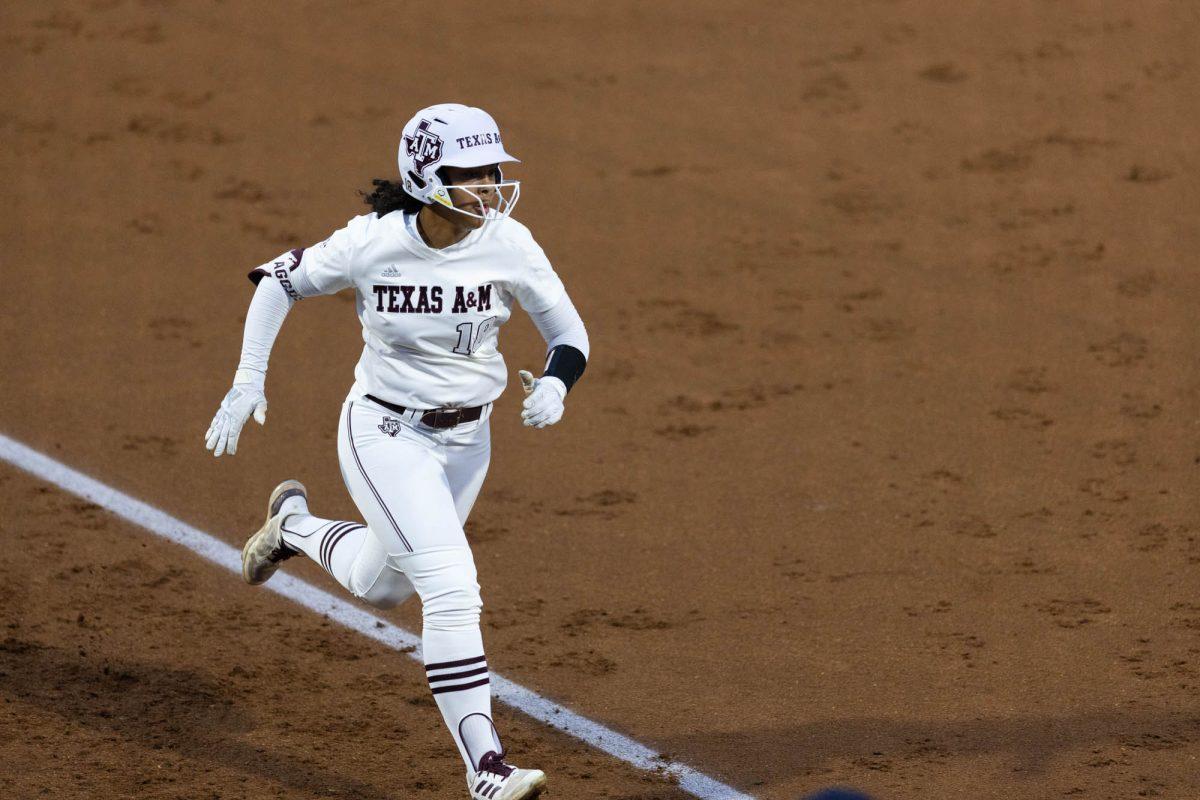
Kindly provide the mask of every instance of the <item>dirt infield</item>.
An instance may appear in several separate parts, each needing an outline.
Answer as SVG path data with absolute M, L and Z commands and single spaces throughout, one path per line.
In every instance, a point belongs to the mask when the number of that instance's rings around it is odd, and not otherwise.
M 499 672 L 761 799 L 790 800 L 830 784 L 855 784 L 881 799 L 1200 797 L 1200 335 L 1198 329 L 1200 13 L 1191 3 L 749 3 L 329 4 L 93 0 L 9 3 L 0 8 L 3 168 L 0 431 L 236 544 L 257 526 L 266 492 L 282 477 L 303 478 L 324 516 L 355 515 L 338 473 L 333 434 L 362 339 L 348 296 L 308 302 L 291 315 L 271 362 L 269 425 L 247 431 L 236 458 L 211 459 L 200 438 L 235 368 L 252 267 L 287 248 L 316 242 L 362 209 L 355 191 L 393 173 L 397 132 L 415 108 L 450 98 L 489 107 L 503 126 L 525 186 L 519 211 L 562 274 L 592 334 L 593 360 L 556 429 L 523 430 L 511 390 L 494 414 L 495 460 L 469 529 L 480 567 L 489 662 Z M 0 794 L 7 798 L 459 798 L 463 776 L 417 665 L 1 464 Z M 679 789 L 501 708 L 499 714 L 518 762 L 547 769 L 554 798 L 685 798 Z M 540 362 L 540 339 L 523 316 L 502 334 L 511 371 Z M 331 588 L 319 567 L 299 563 L 296 574 Z M 405 607 L 394 618 L 415 629 L 420 609 Z

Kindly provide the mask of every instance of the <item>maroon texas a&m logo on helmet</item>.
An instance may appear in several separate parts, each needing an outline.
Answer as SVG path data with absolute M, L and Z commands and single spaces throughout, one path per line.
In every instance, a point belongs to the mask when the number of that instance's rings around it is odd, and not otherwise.
M 421 119 L 413 136 L 404 135 L 404 139 L 407 153 L 413 160 L 414 165 L 419 174 L 424 175 L 426 167 L 437 162 L 442 158 L 443 150 L 443 141 L 441 137 L 428 129 L 431 124 L 429 120 Z M 446 124 L 442 121 L 435 118 L 435 121 Z

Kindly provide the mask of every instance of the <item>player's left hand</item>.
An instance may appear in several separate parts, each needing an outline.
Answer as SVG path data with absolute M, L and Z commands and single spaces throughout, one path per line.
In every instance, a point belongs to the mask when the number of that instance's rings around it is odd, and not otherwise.
M 567 391 L 565 384 L 559 378 L 547 376 L 537 379 L 528 371 L 520 370 L 519 375 L 527 396 L 523 403 L 522 419 L 525 426 L 543 428 L 556 423 L 562 418 L 564 411 L 564 401 Z

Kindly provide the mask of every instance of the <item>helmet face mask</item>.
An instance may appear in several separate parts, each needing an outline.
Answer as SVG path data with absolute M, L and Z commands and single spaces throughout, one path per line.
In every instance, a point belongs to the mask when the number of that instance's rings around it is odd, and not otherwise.
M 503 180 L 500 164 L 519 161 L 504 150 L 500 133 L 494 119 L 483 110 L 458 104 L 441 104 L 421 110 L 405 125 L 398 151 L 398 163 L 404 191 L 426 205 L 434 203 L 467 216 L 483 220 L 502 219 L 510 214 L 519 197 L 519 181 Z M 495 165 L 495 183 L 447 184 L 440 173 L 442 167 L 478 167 Z
M 502 219 L 508 216 L 519 200 L 520 192 L 520 181 L 498 179 L 496 183 L 444 184 L 435 189 L 431 196 L 432 201 L 447 208 L 470 217 L 487 220 Z M 462 202 L 464 194 L 468 202 Z M 455 203 L 455 198 L 461 202 Z

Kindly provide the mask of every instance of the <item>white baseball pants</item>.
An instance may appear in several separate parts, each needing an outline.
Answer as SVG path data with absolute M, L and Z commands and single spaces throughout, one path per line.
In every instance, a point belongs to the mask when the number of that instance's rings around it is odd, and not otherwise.
M 339 425 L 338 452 L 343 479 L 366 523 L 323 519 L 309 514 L 307 508 L 285 516 L 284 541 L 314 559 L 351 593 L 378 608 L 391 608 L 417 593 L 423 608 L 423 653 L 431 689 L 469 769 L 477 770 L 480 756 L 501 746 L 491 723 L 490 692 L 479 622 L 482 605 L 474 562 L 462 528 L 482 486 L 490 459 L 490 405 L 479 420 L 440 430 L 423 425 L 416 410 L 398 414 L 352 392 L 344 404 Z

